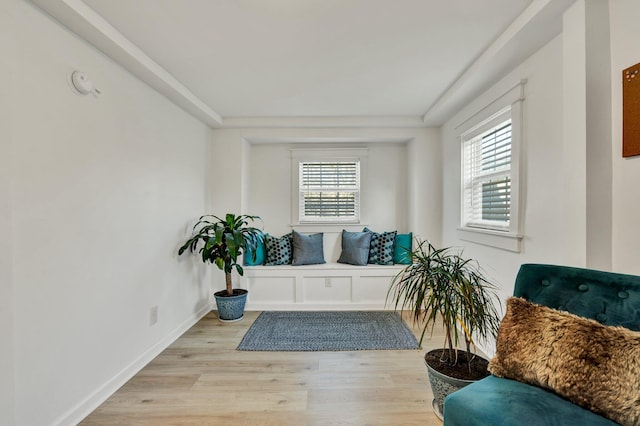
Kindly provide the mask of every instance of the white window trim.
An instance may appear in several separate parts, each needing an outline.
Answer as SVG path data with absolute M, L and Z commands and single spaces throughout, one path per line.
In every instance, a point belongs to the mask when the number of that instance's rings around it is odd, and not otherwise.
M 308 231 L 336 228 L 337 227 L 348 229 L 356 225 L 360 227 L 364 225 L 362 207 L 364 204 L 365 191 L 363 191 L 363 187 L 366 182 L 368 149 L 364 148 L 298 148 L 290 150 L 291 160 L 291 227 L 304 228 Z M 299 215 L 299 163 L 306 161 L 360 161 L 360 199 L 359 203 L 360 207 L 360 219 L 356 221 L 300 222 Z
M 460 205 L 460 226 L 457 230 L 459 239 L 502 249 L 515 252 L 520 252 L 523 237 L 522 230 L 523 203 L 524 197 L 523 191 L 524 185 L 522 160 L 524 148 L 523 131 L 523 103 L 525 98 L 524 91 L 526 80 L 522 80 L 498 98 L 466 119 L 456 127 L 461 150 L 465 141 L 489 129 L 492 123 L 509 109 L 510 111 L 512 131 L 511 150 L 511 186 L 510 225 L 508 230 L 502 231 L 464 226 L 464 191 L 461 184 Z M 461 183 L 464 182 L 464 168 L 461 162 Z M 462 150 L 459 161 L 463 162 Z

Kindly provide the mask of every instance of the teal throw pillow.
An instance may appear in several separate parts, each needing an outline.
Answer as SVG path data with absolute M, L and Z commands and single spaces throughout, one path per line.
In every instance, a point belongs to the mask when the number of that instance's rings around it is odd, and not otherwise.
M 372 236 L 372 232 L 351 232 L 344 230 L 342 232 L 342 251 L 338 262 L 342 263 L 362 266 L 367 265 L 369 257 L 370 245 Z
M 394 254 L 393 258 L 395 264 L 411 264 L 412 262 L 411 256 L 412 246 L 412 232 L 407 234 L 397 234 L 395 240 Z
M 264 241 L 259 241 L 255 250 L 255 260 L 253 257 L 254 251 L 249 248 L 245 251 L 244 256 L 244 266 L 252 266 L 261 265 L 265 263 L 266 252 L 265 245 Z
M 366 232 L 372 232 L 368 262 L 370 264 L 393 265 L 393 261 L 395 242 L 397 231 L 378 233 L 370 231 L 366 226 L 363 231 Z
M 322 264 L 326 263 L 324 258 L 323 243 L 323 233 L 319 233 L 306 235 L 293 230 L 292 235 L 293 252 L 292 265 L 296 266 L 301 265 L 318 264 Z
M 270 266 L 289 264 L 292 264 L 292 234 L 287 234 L 279 238 L 267 234 L 265 236 L 266 258 L 264 264 Z

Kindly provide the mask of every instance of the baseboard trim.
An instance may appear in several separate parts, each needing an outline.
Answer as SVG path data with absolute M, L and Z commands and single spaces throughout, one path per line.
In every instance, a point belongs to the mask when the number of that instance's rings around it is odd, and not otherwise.
M 179 337 L 207 314 L 215 307 L 213 303 L 208 303 L 198 311 L 192 315 L 165 337 L 146 351 L 114 377 L 100 387 L 53 423 L 56 425 L 76 425 L 97 408 L 130 379 Z
M 393 306 L 382 303 L 313 303 L 309 302 L 301 303 L 266 303 L 268 302 L 253 303 L 247 302 L 245 310 L 248 311 L 387 311 L 394 310 Z

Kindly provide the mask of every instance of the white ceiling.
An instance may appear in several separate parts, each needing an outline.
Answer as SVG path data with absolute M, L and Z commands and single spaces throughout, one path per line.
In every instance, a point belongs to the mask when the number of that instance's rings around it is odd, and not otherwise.
M 189 111 L 194 108 L 200 111 L 194 114 L 215 127 L 237 117 L 419 117 L 422 125 L 441 123 L 447 113 L 482 84 L 495 80 L 510 66 L 523 59 L 560 31 L 561 13 L 571 0 L 181 0 L 31 0 L 63 23 Z

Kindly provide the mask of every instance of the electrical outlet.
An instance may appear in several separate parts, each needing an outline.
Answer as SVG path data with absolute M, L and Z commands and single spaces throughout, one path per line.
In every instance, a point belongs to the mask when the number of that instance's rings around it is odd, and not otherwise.
M 327 277 L 325 279 L 325 288 L 331 288 L 332 286 L 331 278 Z
M 150 327 L 158 322 L 158 305 L 151 307 L 149 313 L 149 319 Z

